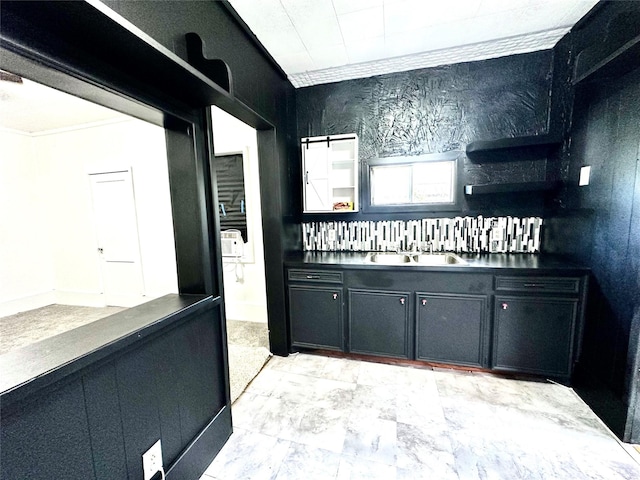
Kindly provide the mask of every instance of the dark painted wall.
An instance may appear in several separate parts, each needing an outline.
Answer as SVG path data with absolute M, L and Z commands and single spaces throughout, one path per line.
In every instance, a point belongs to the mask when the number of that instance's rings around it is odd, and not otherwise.
M 112 480 L 116 479 L 143 480 L 141 455 L 161 438 L 165 471 L 173 466 L 185 470 L 185 466 L 174 463 L 201 431 L 204 438 L 215 432 L 228 437 L 231 433 L 230 413 L 226 398 L 222 350 L 211 347 L 221 342 L 223 324 L 219 306 L 210 297 L 206 303 L 192 308 L 193 312 L 179 314 L 173 324 L 169 316 L 165 320 L 166 328 L 149 336 L 138 334 L 142 339 L 116 353 L 89 365 L 53 384 L 22 399 L 1 402 L 1 422 L 0 477 L 4 479 L 23 479 Z M 189 455 L 189 461 L 198 465 L 186 467 L 190 476 L 202 473 L 224 442 L 220 440 L 215 448 L 211 448 L 205 455 Z M 172 301 L 165 297 L 119 314 L 120 318 L 112 320 L 119 325 L 140 312 L 150 311 Z M 34 350 L 59 348 L 60 337 L 45 340 L 48 344 L 28 346 Z M 227 419 L 207 432 L 206 428 L 219 414 Z M 170 473 L 169 479 L 189 478 L 177 473 Z
M 640 69 L 622 78 L 578 95 L 575 108 L 568 185 L 564 193 L 565 209 L 551 220 L 548 248 L 574 257 L 592 268 L 593 277 L 590 306 L 586 326 L 582 369 L 601 380 L 626 402 L 637 346 L 638 328 L 640 324 L 640 175 L 638 171 L 640 140 Z M 591 165 L 591 184 L 585 187 L 576 187 L 580 166 Z
M 548 134 L 554 53 L 550 50 L 540 52 L 411 71 L 297 89 L 298 137 L 356 132 L 359 137 L 360 161 L 366 161 L 373 158 L 413 155 L 464 149 L 470 141 L 543 134 Z M 462 176 L 465 184 L 537 181 L 547 179 L 545 156 L 525 159 L 514 156 L 513 160 L 493 163 L 465 161 Z M 540 195 L 499 195 L 491 198 L 466 197 L 462 203 L 461 213 L 485 215 L 513 213 L 532 215 L 542 214 L 543 199 Z M 375 214 L 349 214 L 350 219 L 374 219 Z M 421 212 L 413 218 L 425 216 Z M 395 214 L 394 218 L 405 217 Z
M 295 133 L 295 99 L 294 88 L 279 68 L 269 60 L 244 30 L 222 2 L 208 1 L 126 1 L 112 0 L 105 3 L 163 45 L 186 60 L 187 56 L 185 34 L 195 32 L 202 38 L 204 57 L 223 60 L 230 69 L 235 98 L 262 119 L 252 125 L 260 130 L 258 137 L 259 146 L 262 208 L 265 245 L 265 267 L 271 348 L 274 353 L 283 355 L 288 352 L 288 334 L 286 320 L 283 263 L 283 251 L 298 246 L 300 233 L 292 219 L 297 216 L 298 205 L 289 201 L 292 188 L 297 190 L 297 143 Z M 220 105 L 237 116 L 242 110 L 241 105 L 232 106 Z
M 566 184 L 547 213 L 547 235 L 544 242 L 546 250 L 568 255 L 593 269 L 586 323 L 583 354 L 578 371 L 578 390 L 593 408 L 619 436 L 636 442 L 640 440 L 640 418 L 635 406 L 638 384 L 637 362 L 640 327 L 640 63 L 635 60 L 635 71 L 624 73 L 634 67 L 626 61 L 623 71 L 605 71 L 606 80 L 580 83 L 576 89 L 569 149 L 563 159 L 562 178 Z M 631 2 L 614 2 L 604 6 L 572 34 L 573 56 L 585 51 L 592 59 L 592 65 L 585 65 L 585 54 L 577 71 L 586 71 L 616 48 L 608 45 L 608 32 L 621 32 L 616 26 L 620 19 L 640 14 L 640 4 Z M 586 165 L 591 165 L 591 184 L 585 187 L 578 187 L 579 169 Z M 636 24 L 635 35 L 640 34 Z

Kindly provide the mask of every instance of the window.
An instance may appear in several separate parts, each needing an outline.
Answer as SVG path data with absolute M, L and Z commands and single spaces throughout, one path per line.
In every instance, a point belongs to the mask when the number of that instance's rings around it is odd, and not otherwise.
M 457 206 L 457 163 L 461 153 L 456 151 L 439 154 L 432 154 L 415 157 L 395 157 L 373 160 L 368 163 L 368 167 L 365 171 L 364 185 L 368 185 L 368 211 L 451 210 L 455 210 Z

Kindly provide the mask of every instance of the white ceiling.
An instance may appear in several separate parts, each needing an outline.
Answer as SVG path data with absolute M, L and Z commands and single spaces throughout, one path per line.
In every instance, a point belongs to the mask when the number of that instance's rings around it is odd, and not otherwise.
M 596 4 L 599 0 L 228 0 L 297 87 L 453 63 L 483 59 L 552 48 L 563 35 Z
M 233 6 L 297 87 L 438 65 L 489 58 L 550 48 L 587 12 L 596 4 L 598 0 L 229 0 Z M 33 134 L 79 125 L 126 119 L 122 114 L 24 79 L 22 84 L 0 81 L 0 127 Z
M 0 81 L 0 128 L 31 134 L 41 133 L 66 128 L 83 124 L 89 124 L 128 118 L 120 113 L 29 80 L 24 78 L 22 83 L 17 83 L 6 81 Z

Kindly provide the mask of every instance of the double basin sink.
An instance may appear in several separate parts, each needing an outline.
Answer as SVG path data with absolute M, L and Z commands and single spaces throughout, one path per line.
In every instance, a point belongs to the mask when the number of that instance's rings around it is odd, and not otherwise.
M 426 266 L 466 264 L 467 263 L 454 253 L 404 253 L 372 252 L 366 255 L 365 262 L 383 265 L 400 265 L 413 266 L 424 265 Z

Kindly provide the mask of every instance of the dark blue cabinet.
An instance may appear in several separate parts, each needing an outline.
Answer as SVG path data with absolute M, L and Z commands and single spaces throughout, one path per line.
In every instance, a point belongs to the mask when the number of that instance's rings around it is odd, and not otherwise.
M 523 372 L 554 377 L 569 378 L 572 370 L 574 335 L 578 312 L 578 298 L 559 298 L 539 296 L 532 297 L 522 296 L 506 296 L 500 295 L 495 297 L 493 348 L 493 368 L 499 370 Z
M 306 285 L 289 285 L 289 305 L 292 345 L 294 347 L 318 348 L 343 351 L 343 326 L 342 315 L 343 303 L 342 286 L 338 285 L 330 286 Z
M 296 348 L 309 348 L 344 351 L 344 334 L 343 311 L 344 307 L 342 282 L 343 278 L 342 272 L 334 270 L 289 269 L 287 277 L 289 282 L 288 291 L 289 318 L 291 337 L 291 347 Z
M 410 293 L 395 291 L 379 291 L 355 289 L 349 289 L 349 351 L 354 353 L 402 358 L 410 358 L 409 344 L 410 326 Z
M 416 320 L 416 359 L 420 360 L 482 367 L 487 366 L 487 346 L 485 322 L 487 299 L 487 295 L 417 293 Z

